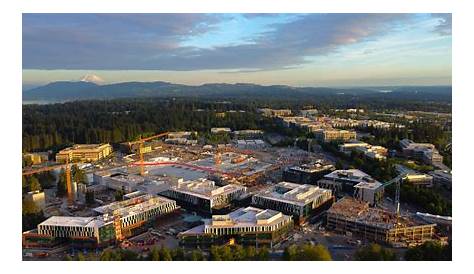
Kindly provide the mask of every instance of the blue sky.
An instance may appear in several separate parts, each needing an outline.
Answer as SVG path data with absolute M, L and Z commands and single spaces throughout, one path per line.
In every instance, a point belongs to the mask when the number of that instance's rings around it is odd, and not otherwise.
M 23 85 L 38 85 L 57 80 L 78 80 L 85 74 L 96 74 L 107 83 L 127 81 L 166 81 L 189 84 L 198 84 L 212 82 L 248 82 L 262 84 L 284 84 L 296 86 L 397 85 L 428 85 L 451 84 L 451 15 L 447 14 L 23 14 Z

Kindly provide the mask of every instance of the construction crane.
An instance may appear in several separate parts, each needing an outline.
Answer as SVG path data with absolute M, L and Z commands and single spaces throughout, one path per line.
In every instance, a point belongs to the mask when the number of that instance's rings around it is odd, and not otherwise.
M 128 142 L 129 148 L 131 150 L 132 145 L 137 144 L 139 144 L 139 148 L 140 166 L 140 175 L 143 176 L 145 175 L 145 172 L 144 157 L 143 153 L 144 149 L 144 142 L 161 137 L 166 136 L 170 133 L 169 132 L 165 132 L 159 134 L 144 138 L 139 137 L 141 138 L 138 141 Z
M 71 205 L 73 204 L 73 199 L 72 180 L 71 169 L 69 164 L 69 160 L 70 159 L 66 158 L 66 163 L 65 172 L 66 178 L 67 194 L 68 204 Z
M 169 132 L 166 132 L 162 133 L 155 135 L 149 137 L 143 138 L 140 137 L 140 139 L 136 141 L 129 141 L 128 144 L 130 150 L 133 145 L 142 143 L 153 139 L 161 137 L 166 136 L 170 133 Z
M 27 176 L 53 170 L 60 168 L 64 168 L 65 170 L 66 179 L 67 195 L 69 205 L 73 204 L 73 195 L 72 184 L 71 163 L 69 163 L 69 159 L 67 157 L 66 159 L 66 163 L 52 166 L 43 167 L 22 172 L 22 176 Z
M 408 173 L 404 172 L 402 172 L 397 176 L 389 181 L 383 184 L 384 189 L 394 183 L 396 184 L 395 192 L 395 196 L 394 203 L 396 207 L 396 213 L 398 217 L 400 210 L 400 191 L 401 183 Z

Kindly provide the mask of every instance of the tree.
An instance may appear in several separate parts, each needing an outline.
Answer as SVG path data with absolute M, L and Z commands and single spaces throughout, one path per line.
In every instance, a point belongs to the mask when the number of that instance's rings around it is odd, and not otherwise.
M 419 246 L 410 248 L 406 251 L 404 256 L 405 260 L 410 261 L 448 261 L 452 260 L 452 251 L 451 242 L 447 245 L 441 245 L 440 243 L 432 241 L 428 241 Z
M 149 260 L 154 261 L 160 261 L 160 253 L 159 249 L 155 246 L 156 247 L 153 247 L 149 253 L 148 258 Z
M 89 205 L 89 206 L 94 204 L 95 202 L 95 196 L 94 192 L 89 190 L 89 191 L 86 192 L 85 196 L 86 204 Z
M 161 246 L 159 254 L 160 254 L 160 259 L 163 261 L 172 261 L 172 257 L 169 249 L 163 246 Z
M 123 199 L 123 195 L 124 197 L 125 193 L 123 190 L 117 190 L 114 195 L 115 200 L 118 201 L 122 201 Z
M 80 261 L 86 261 L 86 258 L 82 252 L 79 252 L 77 256 L 77 260 Z
M 355 255 L 355 259 L 361 261 L 390 261 L 395 260 L 397 259 L 395 254 L 390 250 L 383 247 L 378 244 L 371 244 L 369 245 L 361 248 L 356 251 Z
M 233 259 L 233 254 L 230 247 L 228 246 L 223 246 L 225 247 L 221 247 L 221 257 L 223 261 L 232 261 Z
M 64 169 L 62 169 L 59 175 L 59 179 L 57 185 L 56 197 L 64 197 L 67 193 L 67 189 L 66 174 Z
M 36 176 L 32 176 L 30 177 L 29 186 L 29 191 L 41 191 L 41 186 L 39 182 L 38 178 L 34 177 Z
M 194 261 L 202 261 L 204 260 L 204 256 L 201 250 L 197 251 L 199 250 L 193 250 L 191 253 L 191 260 Z
M 306 244 L 301 246 L 292 245 L 284 249 L 283 258 L 284 260 L 293 261 L 328 261 L 332 260 L 331 254 L 325 246 L 319 244 L 317 245 Z
M 215 261 L 222 261 L 221 255 L 220 254 L 219 247 L 217 246 L 211 246 L 210 253 L 210 260 Z
M 264 246 L 265 247 L 260 248 L 257 250 L 257 254 L 256 259 L 260 261 L 265 261 L 269 259 L 269 252 L 268 248 Z
M 284 249 L 283 256 L 283 260 L 287 261 L 291 261 L 295 260 L 298 254 L 298 250 L 296 245 L 290 245 Z

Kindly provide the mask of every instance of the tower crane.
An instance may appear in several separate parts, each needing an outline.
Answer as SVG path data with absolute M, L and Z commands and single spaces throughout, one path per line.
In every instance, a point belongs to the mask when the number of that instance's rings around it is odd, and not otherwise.
M 157 138 L 161 137 L 166 136 L 170 133 L 169 132 L 165 132 L 159 134 L 144 138 L 141 138 L 137 141 L 132 142 L 128 142 L 129 148 L 131 148 L 131 146 L 138 143 L 139 145 L 140 167 L 140 175 L 143 176 L 145 175 L 144 154 L 143 156 L 144 146 L 144 142 Z
M 398 217 L 400 210 L 400 191 L 401 183 L 408 173 L 404 172 L 402 172 L 397 176 L 389 181 L 383 184 L 384 189 L 389 186 L 395 183 L 396 188 L 395 191 L 395 196 L 394 203 L 396 207 L 396 213 Z

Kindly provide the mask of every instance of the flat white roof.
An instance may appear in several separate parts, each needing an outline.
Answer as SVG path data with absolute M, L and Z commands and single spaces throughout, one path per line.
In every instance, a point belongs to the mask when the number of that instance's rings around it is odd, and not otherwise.
M 102 216 L 94 217 L 81 217 L 61 216 L 52 216 L 38 225 L 42 226 L 46 225 L 51 226 L 55 226 L 78 227 L 97 227 L 101 226 L 105 224 L 104 219 Z

